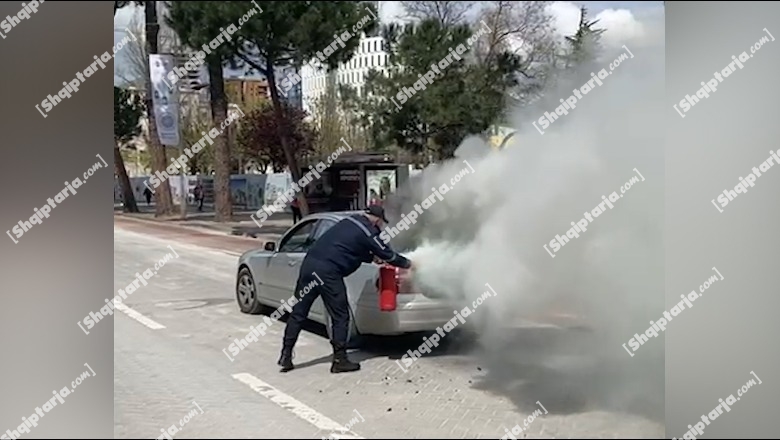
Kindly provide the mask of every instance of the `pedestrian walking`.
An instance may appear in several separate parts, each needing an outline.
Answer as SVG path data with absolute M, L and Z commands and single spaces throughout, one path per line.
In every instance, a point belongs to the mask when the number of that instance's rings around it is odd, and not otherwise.
M 323 282 L 312 289 L 294 305 L 285 329 L 281 356 L 278 363 L 283 373 L 295 369 L 292 360 L 294 346 L 300 333 L 302 324 L 307 318 L 314 301 L 321 296 L 332 323 L 332 341 L 333 353 L 331 373 L 352 372 L 360 369 L 360 365 L 349 360 L 347 356 L 347 347 L 350 323 L 350 311 L 344 278 L 355 272 L 363 262 L 370 263 L 376 257 L 396 267 L 413 268 L 412 262 L 398 254 L 386 245 L 380 245 L 378 237 L 386 220 L 384 210 L 380 205 L 369 206 L 363 213 L 345 218 L 324 233 L 312 246 L 303 261 L 295 290 L 297 297 L 304 287 L 309 285 L 319 277 Z
M 296 224 L 298 220 L 302 220 L 302 216 L 301 211 L 299 206 L 298 195 L 295 195 L 291 203 L 291 208 L 293 216 L 293 224 Z
M 146 199 L 147 205 L 150 205 L 152 196 L 152 194 L 151 190 L 147 187 L 144 191 L 143 193 Z
M 198 211 L 202 213 L 203 207 L 203 201 L 204 197 L 203 192 L 203 188 L 200 182 L 198 182 L 195 187 L 194 190 L 194 195 L 195 199 L 198 204 Z

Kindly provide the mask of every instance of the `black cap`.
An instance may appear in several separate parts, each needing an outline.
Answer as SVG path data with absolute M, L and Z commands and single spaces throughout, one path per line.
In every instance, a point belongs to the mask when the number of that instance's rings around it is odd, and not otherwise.
M 372 205 L 368 207 L 367 207 L 364 212 L 371 215 L 381 218 L 385 223 L 389 223 L 385 216 L 385 212 L 383 207 L 379 205 Z

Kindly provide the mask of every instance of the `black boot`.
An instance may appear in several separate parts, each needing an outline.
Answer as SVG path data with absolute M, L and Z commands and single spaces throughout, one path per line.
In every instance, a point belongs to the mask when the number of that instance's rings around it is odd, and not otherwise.
M 332 343 L 334 352 L 333 356 L 333 360 L 331 368 L 331 373 L 353 372 L 360 370 L 360 365 L 349 360 L 347 356 L 347 351 L 345 346 L 340 344 Z
M 292 346 L 283 346 L 280 358 L 277 364 L 282 367 L 281 372 L 287 372 L 293 370 L 294 366 L 292 362 L 293 355 L 292 350 Z

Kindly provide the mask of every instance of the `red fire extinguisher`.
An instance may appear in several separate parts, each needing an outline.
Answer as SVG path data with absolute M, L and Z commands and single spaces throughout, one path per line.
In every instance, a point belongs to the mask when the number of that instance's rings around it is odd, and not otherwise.
M 392 311 L 396 310 L 397 304 L 398 285 L 397 282 L 397 270 L 394 266 L 386 265 L 380 266 L 379 291 L 380 311 Z

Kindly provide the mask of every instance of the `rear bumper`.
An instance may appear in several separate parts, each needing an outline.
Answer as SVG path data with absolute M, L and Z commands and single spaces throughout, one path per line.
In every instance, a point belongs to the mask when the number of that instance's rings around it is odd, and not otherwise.
M 380 311 L 377 297 L 366 298 L 358 304 L 356 312 L 356 323 L 360 333 L 375 335 L 396 335 L 413 332 L 432 331 L 443 325 L 455 316 L 455 311 L 460 309 L 456 303 L 444 300 L 432 300 L 420 294 L 412 294 L 406 295 L 402 294 L 398 296 L 397 310 L 390 312 Z

